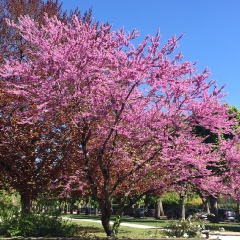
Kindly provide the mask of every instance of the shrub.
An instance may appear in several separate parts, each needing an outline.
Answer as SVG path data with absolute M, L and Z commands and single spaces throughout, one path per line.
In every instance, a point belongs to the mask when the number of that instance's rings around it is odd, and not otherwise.
M 46 214 L 32 214 L 34 213 L 24 214 L 23 213 L 8 219 L 4 219 L 0 224 L 0 235 L 7 237 L 72 237 L 77 235 L 80 231 L 79 226 L 75 224 L 73 224 L 66 220 L 63 220 L 60 216 L 56 215 L 54 216 L 50 216 Z
M 173 238 L 190 238 L 201 237 L 201 233 L 205 228 L 205 227 L 200 221 L 199 224 L 193 224 L 190 219 L 186 219 L 188 220 L 172 221 L 171 223 L 168 230 L 165 231 L 165 235 L 168 237 Z
M 186 208 L 201 208 L 203 204 L 202 201 L 203 200 L 199 197 L 195 197 L 191 199 L 187 199 L 185 206 L 186 204 Z
M 2 190 L 0 190 L 0 220 L 3 221 L 11 218 L 20 210 L 19 207 L 18 197 L 16 193 L 12 194 L 10 194 L 6 191 Z
M 173 192 L 169 192 L 165 194 L 162 198 L 162 203 L 165 210 L 165 211 L 175 207 L 179 206 L 180 202 L 180 199 L 176 192 L 172 191 Z

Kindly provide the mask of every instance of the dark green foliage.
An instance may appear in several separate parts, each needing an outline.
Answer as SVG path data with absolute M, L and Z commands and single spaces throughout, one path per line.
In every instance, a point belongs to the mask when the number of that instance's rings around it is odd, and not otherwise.
M 0 224 L 0 235 L 6 237 L 73 237 L 79 234 L 80 229 L 76 224 L 68 223 L 70 221 L 64 220 L 57 215 L 55 216 L 51 216 L 44 214 L 38 214 L 31 213 L 27 214 L 22 214 L 16 215 L 9 219 L 3 220 Z
M 208 129 L 205 128 L 201 126 L 195 126 L 193 129 L 192 133 L 198 136 L 199 137 L 205 138 L 203 142 L 205 143 L 209 143 L 216 144 L 218 143 L 218 135 L 214 133 L 213 133 Z

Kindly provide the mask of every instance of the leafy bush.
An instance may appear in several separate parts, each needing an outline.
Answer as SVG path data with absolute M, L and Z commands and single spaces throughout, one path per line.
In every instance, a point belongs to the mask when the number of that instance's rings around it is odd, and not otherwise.
M 30 213 L 28 214 L 20 214 L 17 216 L 13 216 L 12 218 L 3 220 L 0 224 L 0 235 L 7 237 L 71 237 L 75 236 L 81 232 L 78 225 L 70 223 L 66 220 L 64 220 L 58 216 L 51 216 L 44 214 L 36 214 Z
M 172 208 L 179 207 L 180 203 L 180 198 L 179 196 L 176 192 L 172 191 L 167 193 L 162 197 L 162 202 L 165 210 L 168 210 Z M 188 208 L 202 208 L 203 202 L 202 204 L 202 199 L 196 194 L 193 193 L 193 194 L 187 196 L 187 197 L 185 200 L 185 207 Z
M 176 192 L 172 191 L 167 193 L 163 196 L 162 197 L 162 201 L 163 207 L 165 211 L 175 207 L 179 206 L 180 202 L 180 199 Z
M 233 209 L 235 211 L 239 210 L 237 208 L 237 207 L 236 203 L 227 203 L 223 204 L 225 203 L 220 203 L 218 206 L 218 208 L 222 208 Z
M 0 192 L 0 217 L 1 221 L 3 221 L 11 218 L 20 210 L 19 207 L 18 196 L 16 196 L 16 193 L 12 194 L 10 194 L 6 191 L 2 190 Z
M 188 199 L 187 198 L 186 205 L 185 203 L 186 208 L 202 208 L 202 199 L 199 197 L 195 196 L 194 198 Z
M 171 223 L 168 230 L 165 231 L 165 235 L 170 238 L 191 238 L 200 237 L 201 235 L 201 231 L 205 229 L 205 226 L 201 223 L 197 224 L 193 224 L 190 219 L 186 219 L 188 220 L 172 221 Z

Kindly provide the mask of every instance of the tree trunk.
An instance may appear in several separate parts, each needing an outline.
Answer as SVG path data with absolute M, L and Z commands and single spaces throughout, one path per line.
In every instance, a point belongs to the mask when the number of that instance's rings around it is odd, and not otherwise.
M 160 219 L 162 217 L 160 216 L 164 216 L 164 213 L 162 203 L 162 198 L 158 198 L 156 206 L 155 217 L 156 219 Z
M 207 199 L 202 199 L 203 203 L 203 211 L 205 211 L 209 216 L 210 212 L 209 203 Z
M 64 214 L 67 214 L 67 203 L 65 201 L 64 206 Z
M 90 201 L 88 200 L 84 202 L 85 214 L 85 215 L 89 215 L 88 202 Z
M 147 194 L 145 197 L 144 202 L 144 208 L 147 212 L 150 202 L 151 198 L 150 199 L 150 195 Z
M 212 217 L 212 222 L 215 223 L 219 223 L 218 212 L 218 207 L 217 198 L 211 195 L 209 197 L 210 203 L 211 211 L 212 215 L 213 213 L 215 217 Z
M 74 204 L 75 200 L 74 202 L 74 199 L 71 199 L 70 206 L 70 214 L 73 214 Z
M 186 218 L 185 213 L 185 197 L 184 196 L 180 196 L 180 203 L 181 217 L 182 220 L 185 220 L 185 216 Z
M 108 209 L 102 210 L 104 209 L 101 209 L 102 213 L 101 218 L 102 225 L 108 237 L 114 237 L 114 234 L 111 227 L 110 222 L 111 213 L 106 210 Z
M 98 212 L 98 207 L 96 207 L 95 210 L 95 215 L 98 216 L 99 210 Z
M 124 206 L 119 206 L 119 208 L 116 214 L 116 218 L 114 222 L 113 227 L 111 227 L 110 222 L 110 218 L 112 214 L 112 209 L 111 202 L 110 200 L 108 201 L 103 202 L 99 201 L 99 206 L 101 210 L 101 219 L 102 225 L 108 237 L 113 238 L 111 237 L 115 237 L 118 235 L 118 231 L 120 226 L 120 224 L 124 210 Z
M 31 200 L 30 196 L 26 193 L 22 193 L 21 195 L 20 193 L 21 198 L 21 202 L 22 212 L 25 213 L 29 213 L 31 208 Z

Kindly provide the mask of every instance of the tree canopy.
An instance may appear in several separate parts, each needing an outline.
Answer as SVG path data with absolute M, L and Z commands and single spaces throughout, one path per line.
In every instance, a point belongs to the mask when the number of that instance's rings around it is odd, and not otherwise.
M 13 58 L 3 63 L 0 74 L 6 84 L 5 91 L 18 97 L 10 103 L 18 107 L 16 113 L 19 124 L 35 127 L 35 122 L 54 123 L 60 121 L 59 125 L 68 129 L 66 137 L 74 143 L 69 159 L 71 163 L 71 173 L 69 177 L 75 177 L 82 190 L 82 194 L 89 194 L 98 202 L 102 213 L 102 224 L 108 236 L 113 236 L 115 229 L 110 227 L 110 218 L 112 211 L 111 201 L 113 197 L 120 196 L 119 215 L 128 207 L 146 193 L 159 193 L 188 182 L 214 193 L 220 183 L 208 165 L 216 166 L 224 154 L 226 160 L 230 165 L 233 161 L 232 152 L 237 141 L 236 134 L 232 128 L 236 122 L 231 116 L 227 106 L 220 100 L 224 96 L 223 88 L 218 89 L 215 81 L 208 81 L 209 70 L 205 69 L 202 73 L 198 73 L 195 64 L 183 60 L 182 53 L 176 53 L 180 37 L 173 36 L 164 46 L 160 47 L 160 32 L 153 36 L 147 36 L 136 48 L 132 42 L 138 36 L 138 32 L 126 33 L 121 29 L 114 32 L 108 24 L 97 24 L 90 21 L 85 21 L 73 15 L 70 21 L 64 22 L 55 17 L 44 16 L 44 24 L 33 21 L 30 16 L 20 16 L 18 25 L 9 19 L 7 23 L 18 32 L 22 38 L 34 48 L 27 48 L 27 56 L 32 56 L 23 60 Z M 202 138 L 193 133 L 193 128 L 200 126 L 217 135 L 223 134 L 231 134 L 235 141 L 221 141 L 221 153 Z M 239 158 L 237 154 L 235 158 L 237 165 Z M 69 191 L 72 185 L 68 184 Z

